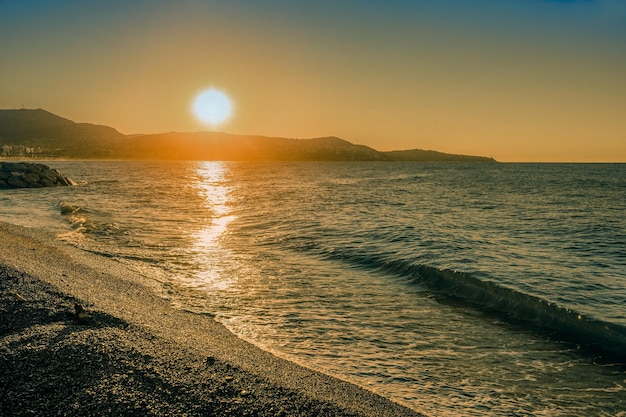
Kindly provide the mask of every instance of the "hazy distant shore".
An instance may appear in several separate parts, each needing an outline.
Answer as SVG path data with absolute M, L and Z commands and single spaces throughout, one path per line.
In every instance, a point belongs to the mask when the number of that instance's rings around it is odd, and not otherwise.
M 43 232 L 0 223 L 0 407 L 0 415 L 156 415 L 317 416 L 410 416 L 419 414 L 360 388 L 278 358 L 239 339 L 209 317 L 176 310 L 160 295 L 158 283 L 130 271 L 117 262 L 90 254 L 65 245 Z M 85 306 L 85 314 L 76 315 L 75 303 Z
M 176 132 L 142 135 L 124 135 L 112 127 L 85 123 L 76 123 L 42 109 L 0 109 L 0 158 L 45 158 L 155 160 L 226 161 L 372 161 L 455 162 L 497 162 L 492 158 L 488 157 L 450 154 L 429 150 L 414 149 L 403 151 L 381 152 L 367 146 L 355 144 L 337 137 L 321 137 L 309 139 L 300 139 L 231 134 L 220 132 Z

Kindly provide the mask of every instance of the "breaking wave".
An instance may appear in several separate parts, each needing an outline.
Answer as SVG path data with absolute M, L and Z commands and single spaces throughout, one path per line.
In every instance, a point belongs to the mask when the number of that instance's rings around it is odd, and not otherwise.
M 388 274 L 403 278 L 415 285 L 421 285 L 437 296 L 467 304 L 482 311 L 496 315 L 517 325 L 547 333 L 550 337 L 579 345 L 586 349 L 606 355 L 615 360 L 622 362 L 626 361 L 626 327 L 593 318 L 556 303 L 503 286 L 495 282 L 478 278 L 469 273 L 433 267 L 404 260 L 386 258 L 334 250 L 320 250 L 319 254 L 330 260 L 344 262 L 356 267 Z

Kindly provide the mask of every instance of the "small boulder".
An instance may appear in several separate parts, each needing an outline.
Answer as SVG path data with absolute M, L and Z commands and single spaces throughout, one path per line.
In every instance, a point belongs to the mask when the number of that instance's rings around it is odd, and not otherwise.
M 23 177 L 24 181 L 25 181 L 30 185 L 34 184 L 39 183 L 40 179 L 40 176 L 32 172 L 27 172 Z
M 7 181 L 8 186 L 15 188 L 24 188 L 28 187 L 28 183 L 24 181 L 22 177 L 18 176 L 11 176 L 7 179 L 6 183 Z
M 44 187 L 54 187 L 56 184 L 52 182 L 48 179 L 44 177 L 44 178 L 41 179 L 40 184 Z

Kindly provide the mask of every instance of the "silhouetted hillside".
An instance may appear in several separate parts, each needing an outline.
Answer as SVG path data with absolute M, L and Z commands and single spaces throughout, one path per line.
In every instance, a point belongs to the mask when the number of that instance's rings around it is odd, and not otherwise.
M 474 156 L 450 154 L 429 150 L 412 149 L 414 150 L 393 151 L 383 152 L 390 160 L 397 161 L 410 161 L 433 162 L 496 162 L 493 158 L 478 156 Z
M 253 161 L 266 160 L 288 161 L 307 160 L 338 160 L 345 161 L 354 160 L 371 161 L 388 160 L 379 152 L 366 146 L 356 145 L 341 139 L 333 137 L 310 139 L 293 139 L 257 136 L 236 135 L 213 132 L 200 132 L 196 133 L 171 133 L 139 136 L 128 140 L 128 145 L 124 157 L 148 159 L 212 160 L 249 160 Z
M 329 137 L 310 139 L 294 139 L 209 132 L 185 133 L 169 133 L 125 136 L 111 127 L 86 123 L 76 123 L 43 110 L 20 109 L 16 110 L 0 110 L 0 156 L 11 157 L 41 157 L 139 159 L 180 160 L 236 160 L 259 161 L 461 161 L 494 162 L 491 158 L 446 154 L 438 152 L 417 150 L 381 152 L 362 145 L 357 145 L 336 137 Z
M 0 110 L 0 151 L 2 155 L 9 156 L 22 154 L 42 157 L 47 156 L 77 158 L 101 158 L 112 157 L 126 139 L 125 135 L 110 127 L 85 123 L 76 123 L 41 109 L 17 109 L 15 110 Z

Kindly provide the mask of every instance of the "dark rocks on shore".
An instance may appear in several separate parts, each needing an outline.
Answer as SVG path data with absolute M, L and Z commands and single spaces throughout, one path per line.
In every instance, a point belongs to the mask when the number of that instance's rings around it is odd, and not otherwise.
M 75 182 L 58 171 L 43 164 L 22 162 L 0 162 L 0 189 L 5 188 L 35 188 L 76 185 Z

